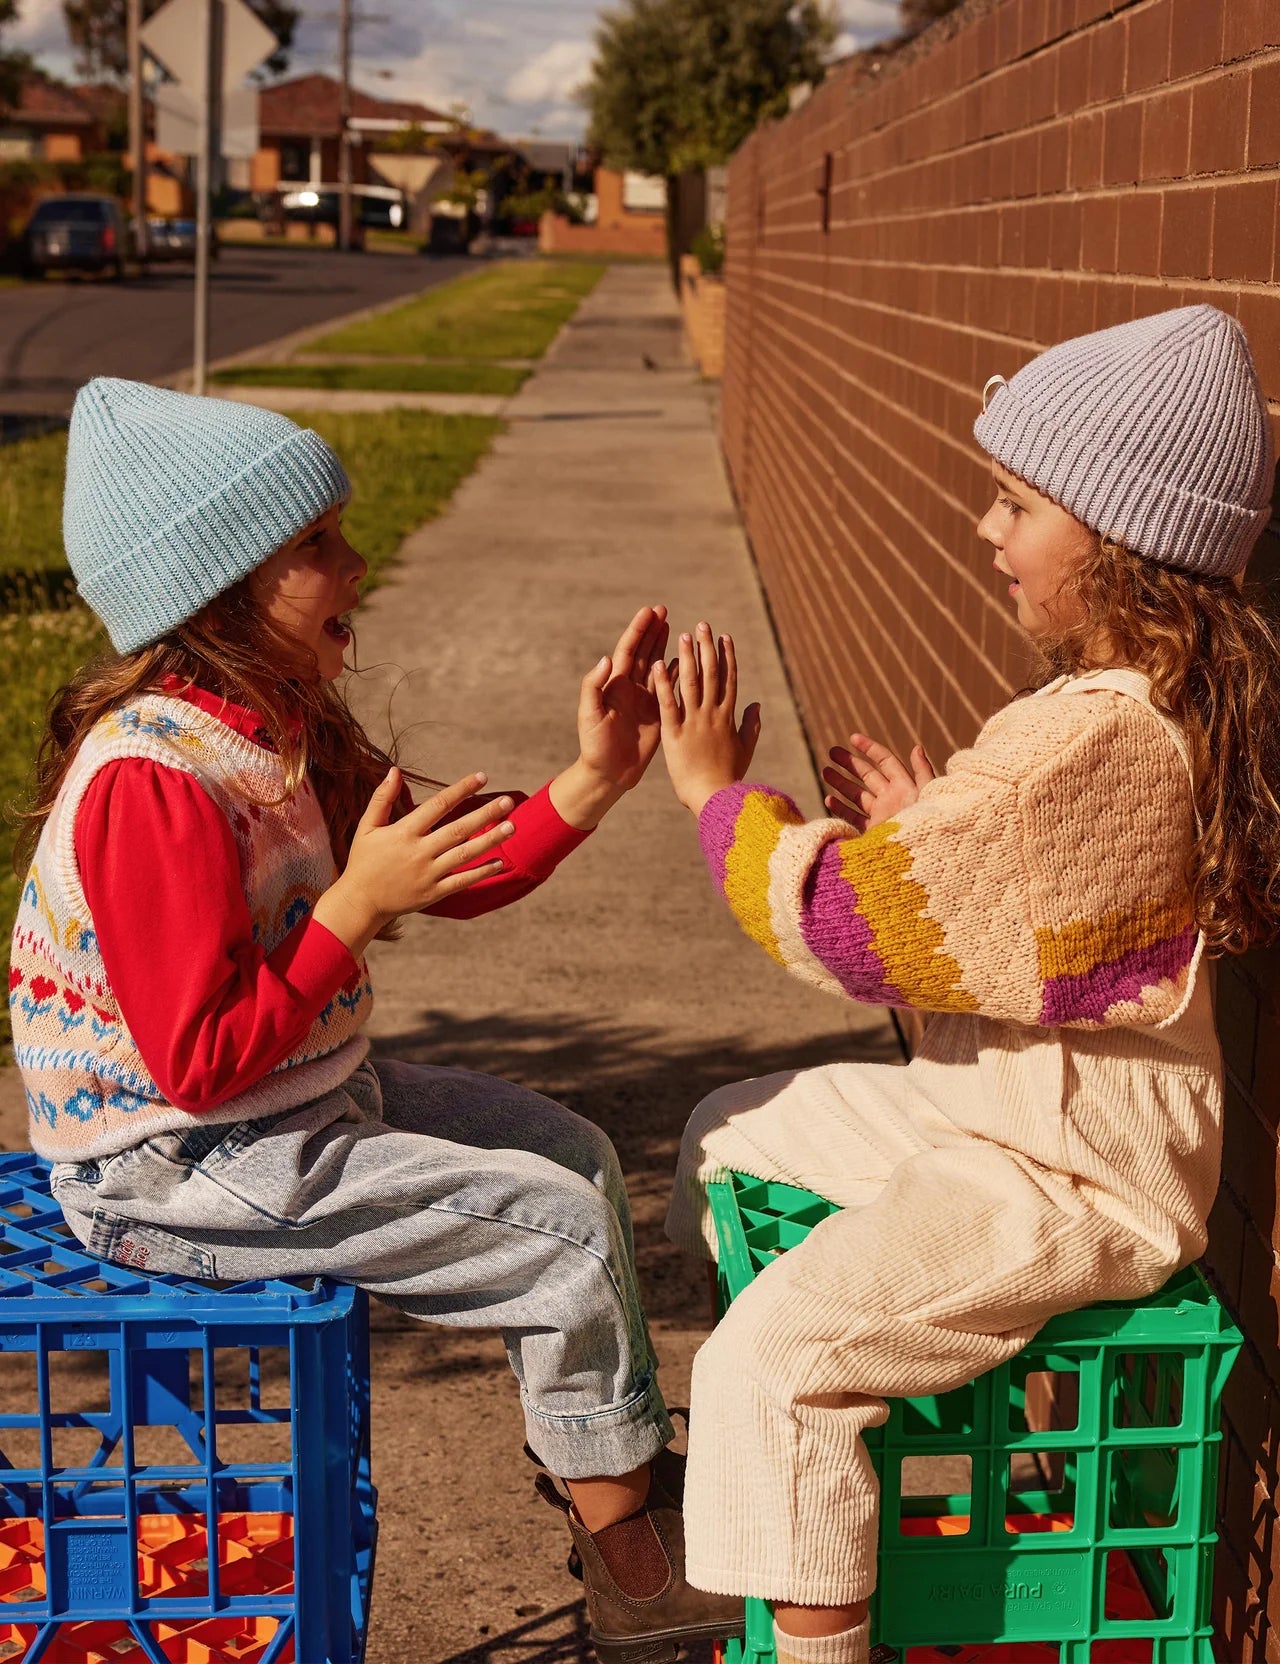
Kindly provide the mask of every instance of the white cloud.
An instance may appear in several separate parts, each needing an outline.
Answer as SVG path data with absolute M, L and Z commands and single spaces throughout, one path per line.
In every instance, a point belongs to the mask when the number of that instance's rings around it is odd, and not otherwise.
M 67 52 L 68 46 L 63 11 L 62 0 L 22 0 L 16 21 L 6 35 L 6 41 L 12 48 L 43 56 L 55 54 L 62 58 Z
M 843 30 L 836 47 L 841 55 L 860 49 L 897 34 L 902 26 L 897 0 L 840 0 L 838 11 Z
M 555 42 L 536 55 L 509 77 L 505 89 L 506 97 L 515 104 L 564 103 L 571 99 L 574 92 L 587 78 L 593 56 L 592 43 L 582 40 L 561 40 Z

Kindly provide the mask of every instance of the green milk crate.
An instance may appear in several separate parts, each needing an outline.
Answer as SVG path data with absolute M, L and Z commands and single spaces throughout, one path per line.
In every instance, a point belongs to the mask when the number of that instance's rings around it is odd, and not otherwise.
M 1197 1269 L 1191 1266 L 1141 1302 L 1105 1302 L 1051 1319 L 1022 1353 L 962 1388 L 939 1396 L 892 1400 L 888 1422 L 865 1437 L 881 1486 L 879 1582 L 870 1604 L 874 1664 L 996 1661 L 1013 1664 L 1213 1664 L 1211 1605 L 1221 1394 L 1243 1338 Z M 719 1241 L 718 1278 L 721 1311 L 774 1259 L 838 1209 L 807 1191 L 734 1173 L 708 1190 Z M 724 1664 L 775 1664 L 771 1617 L 765 1602 L 749 1600 L 746 1642 L 725 1643 Z

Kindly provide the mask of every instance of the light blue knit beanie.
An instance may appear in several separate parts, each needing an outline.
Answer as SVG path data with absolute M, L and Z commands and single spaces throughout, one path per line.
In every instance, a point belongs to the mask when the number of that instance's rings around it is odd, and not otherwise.
M 349 498 L 351 487 L 342 465 L 325 440 L 281 415 L 233 401 L 194 396 L 122 379 L 96 378 L 80 389 L 71 417 L 63 511 L 64 543 L 79 593 L 105 623 L 116 650 L 127 653 L 162 637 L 254 569 L 321 514 Z

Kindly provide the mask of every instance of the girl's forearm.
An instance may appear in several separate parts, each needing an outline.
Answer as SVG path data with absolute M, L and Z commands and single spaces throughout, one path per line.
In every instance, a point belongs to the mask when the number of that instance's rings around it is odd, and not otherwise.
M 569 826 L 585 831 L 593 829 L 625 793 L 625 789 L 596 774 L 580 757 L 551 781 L 549 789 L 552 806 Z

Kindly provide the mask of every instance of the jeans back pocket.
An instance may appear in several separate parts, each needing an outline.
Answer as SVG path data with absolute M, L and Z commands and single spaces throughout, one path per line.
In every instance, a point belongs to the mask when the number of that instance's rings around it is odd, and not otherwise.
M 155 1225 L 133 1221 L 102 1208 L 94 1208 L 88 1244 L 89 1252 L 95 1257 L 145 1273 L 212 1278 L 217 1275 L 213 1252 Z

